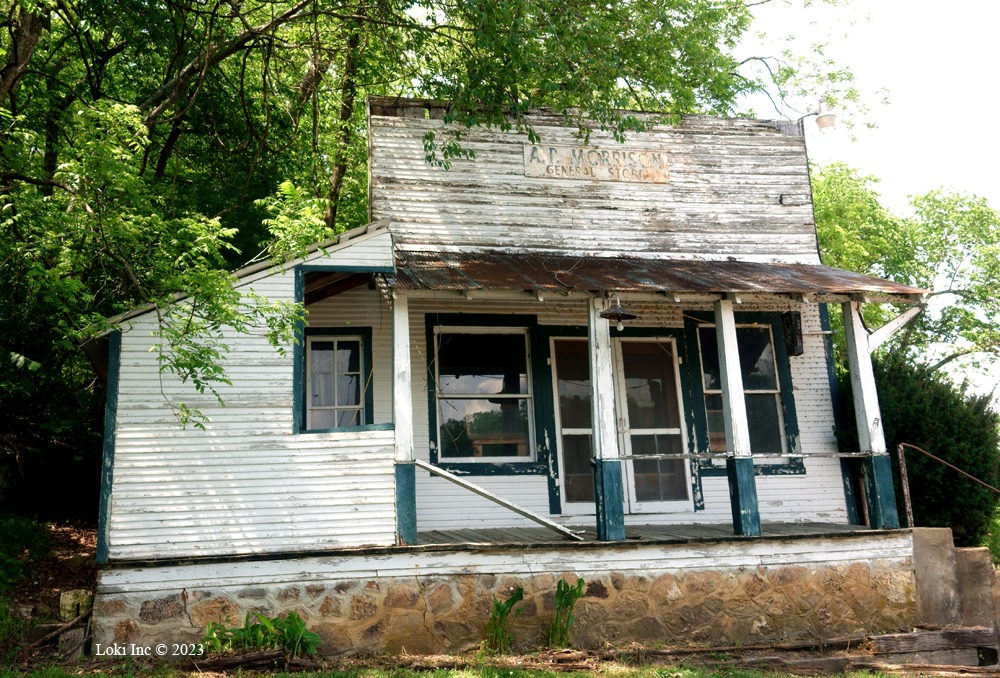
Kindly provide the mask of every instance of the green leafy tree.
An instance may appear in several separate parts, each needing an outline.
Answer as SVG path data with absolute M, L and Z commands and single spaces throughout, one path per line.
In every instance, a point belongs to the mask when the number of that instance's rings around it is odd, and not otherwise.
M 467 127 L 531 130 L 525 113 L 542 105 L 571 116 L 585 139 L 592 128 L 611 130 L 619 137 L 644 129 L 644 121 L 619 109 L 642 110 L 669 118 L 686 112 L 732 114 L 741 95 L 775 86 L 732 53 L 750 25 L 754 4 L 738 0 L 678 0 L 601 4 L 528 0 L 435 0 L 321 3 L 314 0 L 263 0 L 255 3 L 172 0 L 5 0 L 0 36 L 0 232 L 0 426 L 0 490 L 9 501 L 16 486 L 25 502 L 40 495 L 30 485 L 65 473 L 67 489 L 89 487 L 97 479 L 103 391 L 77 347 L 80 341 L 108 329 L 109 318 L 138 306 L 152 308 L 160 322 L 156 335 L 161 369 L 208 393 L 227 381 L 222 359 L 228 349 L 219 328 L 242 332 L 263 324 L 277 350 L 287 350 L 300 308 L 236 294 L 227 271 L 264 258 L 281 259 L 301 252 L 305 243 L 366 222 L 368 212 L 365 98 L 368 94 L 422 96 L 451 101 L 446 120 Z M 450 158 L 469 154 L 458 132 L 425 139 L 429 161 L 447 164 Z M 849 87 L 849 77 L 820 63 L 828 78 L 814 79 L 816 92 L 834 99 Z M 169 402 L 181 423 L 205 424 L 199 412 L 181 402 Z
M 964 385 L 957 387 L 946 377 L 925 365 L 913 365 L 899 355 L 882 357 L 873 361 L 887 446 L 894 453 L 900 442 L 915 445 L 945 460 L 986 483 L 997 487 L 1000 482 L 1000 415 L 990 408 L 991 396 L 969 394 Z M 916 451 L 905 451 L 915 524 L 921 527 L 950 527 L 957 546 L 977 546 L 988 539 L 991 521 L 1000 502 L 1000 496 Z M 841 374 L 840 384 L 847 430 L 839 434 L 841 445 L 848 450 L 858 450 L 849 374 Z M 899 468 L 894 464 L 894 479 L 899 516 L 905 516 Z
M 1000 300 L 995 291 L 1000 288 L 1000 214 L 982 198 L 943 188 L 910 199 L 914 215 L 901 218 L 882 206 L 873 186 L 879 181 L 841 163 L 815 168 L 812 176 L 817 230 L 824 264 L 884 278 L 929 290 L 921 314 L 883 349 L 928 365 L 931 372 L 957 361 L 965 369 L 983 369 L 1000 358 Z M 870 304 L 862 309 L 867 326 L 874 329 L 908 307 Z M 839 314 L 832 314 L 834 322 L 840 327 Z M 841 350 L 842 338 L 834 339 Z

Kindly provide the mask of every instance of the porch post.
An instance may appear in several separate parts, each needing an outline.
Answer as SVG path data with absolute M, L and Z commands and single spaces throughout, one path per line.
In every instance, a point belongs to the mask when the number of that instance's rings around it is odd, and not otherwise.
M 890 459 L 886 447 L 871 360 L 867 333 L 862 325 L 860 303 L 853 301 L 842 303 L 845 333 L 860 452 L 871 452 L 863 465 L 863 478 L 865 485 L 869 519 L 872 529 L 897 529 L 899 525 Z
M 394 296 L 392 303 L 393 359 L 394 374 L 393 393 L 393 413 L 395 448 L 395 491 L 397 539 L 404 544 L 417 544 L 417 528 L 415 494 L 415 467 L 414 463 L 410 343 L 408 305 L 406 296 Z
M 602 541 L 621 541 L 625 539 L 624 522 L 622 473 L 614 405 L 614 390 L 612 356 L 609 322 L 598 315 L 604 310 L 605 302 L 602 297 L 594 297 L 588 300 L 588 343 L 590 351 L 589 361 L 592 390 L 591 406 L 594 475 L 598 539 Z
M 734 533 L 745 536 L 759 536 L 761 531 L 758 502 L 741 370 L 732 300 L 723 299 L 715 302 L 714 309 L 719 359 L 725 430 L 727 446 L 727 465 Z

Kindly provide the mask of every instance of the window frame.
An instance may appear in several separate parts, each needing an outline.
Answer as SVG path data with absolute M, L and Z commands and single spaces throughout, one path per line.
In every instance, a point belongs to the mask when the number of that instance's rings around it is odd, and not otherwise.
M 441 461 L 454 464 L 526 464 L 538 463 L 538 454 L 535 443 L 535 387 L 533 383 L 531 342 L 528 327 L 508 326 L 435 325 L 432 329 L 433 335 L 432 354 L 435 404 L 434 409 L 434 429 L 435 439 L 434 450 Z M 443 393 L 439 387 L 440 378 L 439 344 L 438 337 L 443 334 L 493 335 L 520 335 L 524 338 L 527 393 L 493 394 L 477 394 Z M 442 400 L 489 400 L 493 399 L 527 400 L 528 438 L 528 456 L 486 457 L 445 457 L 441 455 L 440 444 L 440 422 L 444 419 L 440 409 Z
M 780 415 L 783 419 L 783 429 L 787 454 L 800 454 L 801 448 L 791 372 L 791 359 L 784 344 L 784 333 L 781 318 L 782 311 L 735 311 L 736 325 L 770 326 L 779 387 L 781 394 Z M 700 340 L 698 333 L 698 326 L 715 324 L 714 314 L 710 311 L 687 311 L 685 315 L 685 338 L 688 356 L 697 356 L 697 374 L 690 385 L 693 392 L 693 411 L 695 416 L 696 446 L 699 451 L 707 451 L 709 447 L 707 420 L 704 398 Z M 804 459 L 800 457 L 780 459 L 780 463 L 769 463 L 765 460 L 776 458 L 754 456 L 755 475 L 806 475 Z M 699 476 L 707 477 L 726 476 L 727 472 L 724 459 L 699 459 Z
M 308 327 L 303 329 L 297 348 L 301 350 L 301 359 L 297 373 L 299 377 L 296 388 L 295 399 L 297 405 L 295 415 L 296 433 L 306 434 L 348 432 L 371 430 L 392 429 L 392 424 L 373 424 L 374 414 L 374 392 L 376 385 L 373 373 L 372 344 L 373 328 L 369 326 L 352 326 L 348 327 Z M 308 344 L 315 337 L 324 337 L 338 340 L 349 337 L 359 337 L 362 342 L 361 358 L 362 364 L 362 408 L 365 424 L 356 426 L 313 429 L 308 427 L 310 374 L 309 369 L 310 358 Z
M 366 396 L 371 388 L 369 378 L 371 371 L 365 358 L 370 351 L 369 341 L 362 333 L 341 335 L 337 334 L 311 334 L 305 337 L 305 348 L 306 378 L 305 382 L 306 394 L 304 405 L 306 430 L 325 430 L 309 426 L 310 414 L 317 411 L 358 411 L 361 420 L 359 423 L 337 428 L 349 430 L 369 425 L 371 416 L 366 410 L 365 403 Z M 357 373 L 360 381 L 360 393 L 357 405 L 311 406 L 312 378 L 312 354 L 311 345 L 317 341 L 333 343 L 335 356 L 338 342 L 357 341 L 359 346 L 359 369 Z M 338 387 L 336 377 L 342 374 L 335 369 L 334 378 L 335 400 Z M 333 362 L 336 366 L 336 357 Z
M 769 324 L 737 322 L 735 328 L 767 329 L 775 370 L 775 389 L 744 389 L 744 395 L 773 395 L 776 401 L 776 410 L 778 418 L 778 429 L 781 446 L 780 455 L 788 454 L 788 443 L 780 375 L 778 369 L 778 360 L 773 327 Z M 713 323 L 700 323 L 697 327 L 697 335 L 699 363 L 703 396 L 714 395 L 722 395 L 722 389 L 706 389 L 704 379 L 705 371 L 703 358 L 704 354 L 701 343 L 701 330 L 710 328 L 714 330 L 717 326 Z M 754 460 L 770 460 L 769 464 L 787 464 L 790 459 L 768 454 L 752 453 Z M 712 459 L 713 465 L 724 465 L 724 460 Z M 707 418 L 707 402 L 705 406 Z

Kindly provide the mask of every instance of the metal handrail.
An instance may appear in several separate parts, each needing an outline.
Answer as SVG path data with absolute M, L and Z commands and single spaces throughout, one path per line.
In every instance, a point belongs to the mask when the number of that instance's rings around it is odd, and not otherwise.
M 904 451 L 904 446 L 913 449 L 935 460 L 965 476 L 975 482 L 999 494 L 1000 490 L 982 481 L 952 464 L 914 445 L 905 443 L 900 443 L 897 447 L 904 498 L 908 524 L 910 528 L 914 527 L 914 523 Z

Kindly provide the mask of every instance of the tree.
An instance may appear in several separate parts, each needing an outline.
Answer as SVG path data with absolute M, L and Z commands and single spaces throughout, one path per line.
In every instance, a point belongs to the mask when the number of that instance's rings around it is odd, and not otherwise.
M 984 368 L 1000 358 L 1000 302 L 995 291 L 1000 288 L 1000 214 L 982 198 L 943 188 L 911 198 L 914 215 L 900 218 L 882 206 L 872 186 L 879 181 L 843 164 L 836 163 L 814 169 L 812 174 L 816 224 L 824 264 L 888 279 L 929 290 L 922 313 L 883 350 L 926 364 L 931 373 L 957 360 L 966 369 Z M 869 304 L 862 309 L 867 324 L 873 330 L 907 307 Z
M 0 43 L 0 273 L 1 277 L 0 374 L 0 444 L 9 463 L 0 483 L 22 485 L 67 454 L 92 462 L 98 455 L 102 385 L 94 380 L 77 344 L 108 328 L 109 317 L 143 305 L 158 313 L 161 370 L 179 375 L 201 391 L 226 382 L 220 326 L 246 331 L 252 324 L 267 324 L 277 351 L 287 349 L 302 308 L 237 295 L 226 272 L 252 261 L 301 254 L 306 244 L 364 222 L 367 215 L 366 94 L 424 96 L 451 102 L 446 118 L 460 131 L 425 141 L 429 161 L 447 164 L 450 158 L 466 154 L 460 132 L 464 125 L 531 131 L 525 113 L 541 105 L 569 114 L 585 138 L 591 128 L 611 130 L 619 137 L 644 129 L 642 120 L 619 109 L 637 109 L 668 117 L 690 112 L 730 114 L 742 94 L 770 86 L 731 54 L 750 24 L 754 4 L 739 0 L 653 0 L 641 3 L 542 2 L 538 0 L 379 0 L 372 2 L 168 0 L 6 0 Z M 831 99 L 846 87 L 844 75 L 833 69 L 823 88 Z M 200 423 L 200 412 L 170 402 L 182 423 Z
M 887 447 L 894 452 L 900 443 L 913 444 L 930 452 L 995 487 L 1000 483 L 1000 414 L 990 409 L 991 396 L 972 395 L 926 365 L 913 365 L 898 354 L 877 358 L 873 365 L 879 397 Z M 956 546 L 978 546 L 987 538 L 991 521 L 1000 502 L 1000 496 L 924 455 L 912 450 L 905 452 L 915 524 L 922 527 L 951 527 Z M 839 377 L 847 429 L 838 436 L 843 449 L 858 450 L 849 374 L 843 373 Z M 899 515 L 905 516 L 900 470 L 894 465 L 894 482 Z

